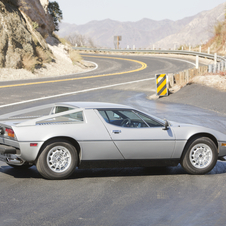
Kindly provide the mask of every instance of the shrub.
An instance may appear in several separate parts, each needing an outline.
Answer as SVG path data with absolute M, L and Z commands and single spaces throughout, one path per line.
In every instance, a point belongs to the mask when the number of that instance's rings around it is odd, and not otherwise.
M 60 42 L 64 45 L 70 45 L 71 47 L 71 43 L 69 42 L 64 38 L 59 38 Z
M 32 25 L 34 30 L 38 28 L 39 26 L 37 22 L 32 22 Z
M 23 66 L 23 68 L 32 72 L 34 72 L 34 70 L 36 66 L 39 62 L 38 63 L 37 58 L 30 54 L 30 55 L 28 54 L 24 56 L 23 56 L 22 60 Z
M 73 63 L 74 64 L 77 62 L 81 62 L 83 60 L 80 54 L 75 50 L 71 49 L 69 52 L 69 56 Z
M 48 63 L 52 62 L 52 57 L 50 53 L 50 52 L 43 50 L 44 49 L 40 46 L 37 46 L 36 49 L 36 53 L 38 57 L 39 58 L 40 58 L 43 63 Z

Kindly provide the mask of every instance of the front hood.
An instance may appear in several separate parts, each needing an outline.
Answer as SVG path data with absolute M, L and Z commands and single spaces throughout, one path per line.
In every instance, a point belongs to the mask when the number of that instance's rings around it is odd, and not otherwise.
M 172 125 L 174 127 L 202 127 L 202 126 L 191 124 L 181 123 L 173 121 L 169 121 L 170 125 Z
M 177 139 L 190 139 L 188 138 L 196 134 L 210 134 L 214 136 L 218 141 L 222 141 L 226 142 L 226 134 L 225 134 L 213 129 L 197 125 L 191 124 L 180 123 L 172 121 L 169 121 L 172 128 L 175 133 Z

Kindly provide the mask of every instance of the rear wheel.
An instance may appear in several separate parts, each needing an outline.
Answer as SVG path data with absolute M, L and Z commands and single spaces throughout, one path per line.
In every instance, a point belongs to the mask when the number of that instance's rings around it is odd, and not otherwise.
M 217 148 L 215 144 L 210 138 L 206 137 L 199 137 L 201 138 L 194 139 L 189 142 L 186 147 L 184 156 L 182 157 L 181 164 L 184 169 L 189 173 L 194 174 L 205 174 L 212 170 L 214 167 L 217 161 L 218 155 Z
M 46 145 L 38 158 L 36 166 L 40 174 L 44 177 L 48 179 L 63 179 L 67 178 L 72 174 L 76 167 L 78 163 L 78 155 L 76 149 L 73 145 L 68 142 L 64 140 L 55 140 L 50 143 Z

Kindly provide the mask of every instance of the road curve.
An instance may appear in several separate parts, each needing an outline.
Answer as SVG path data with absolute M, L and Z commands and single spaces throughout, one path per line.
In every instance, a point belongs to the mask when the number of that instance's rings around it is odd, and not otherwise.
M 98 64 L 98 69 L 90 72 L 55 78 L 36 79 L 19 81 L 1 82 L 0 85 L 0 106 L 23 101 L 67 93 L 101 87 L 144 79 L 153 78 L 156 73 L 172 73 L 193 67 L 193 65 L 186 62 L 181 62 L 174 59 L 164 59 L 152 57 L 136 56 L 114 56 L 92 55 L 83 55 L 84 59 L 93 61 Z M 0 112 L 4 112 L 2 108 Z

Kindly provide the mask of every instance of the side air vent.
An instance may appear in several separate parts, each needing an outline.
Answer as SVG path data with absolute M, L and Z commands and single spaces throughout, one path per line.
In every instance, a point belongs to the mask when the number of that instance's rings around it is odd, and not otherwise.
M 71 124 L 74 122 L 52 122 L 50 123 L 36 123 L 36 125 L 53 125 L 66 124 Z

